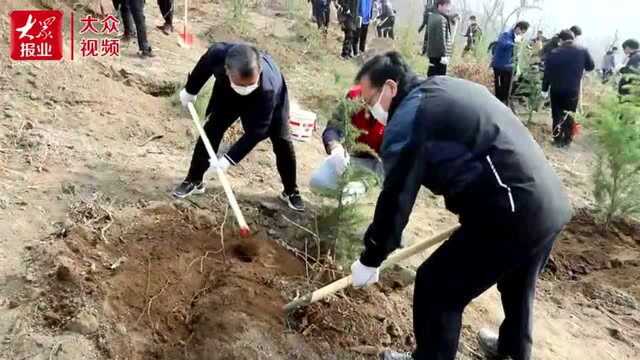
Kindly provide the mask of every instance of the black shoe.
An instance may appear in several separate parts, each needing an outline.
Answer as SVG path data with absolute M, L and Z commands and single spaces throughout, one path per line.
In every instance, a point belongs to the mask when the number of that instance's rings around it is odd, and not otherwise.
M 155 54 L 153 53 L 151 48 L 147 48 L 149 49 L 143 50 L 141 51 L 139 55 L 142 59 L 149 58 L 154 58 L 155 56 Z
M 296 191 L 290 194 L 286 194 L 285 192 L 281 193 L 280 198 L 283 201 L 292 209 L 296 211 L 302 212 L 305 210 L 305 206 L 301 196 L 298 191 Z
M 169 35 L 174 32 L 174 28 L 173 25 L 166 23 L 160 26 L 157 26 L 157 29 L 161 31 L 166 35 Z
M 196 183 L 198 184 L 188 181 L 184 181 L 176 187 L 172 193 L 172 195 L 176 198 L 182 199 L 187 197 L 193 194 L 203 194 L 206 189 L 204 182 Z

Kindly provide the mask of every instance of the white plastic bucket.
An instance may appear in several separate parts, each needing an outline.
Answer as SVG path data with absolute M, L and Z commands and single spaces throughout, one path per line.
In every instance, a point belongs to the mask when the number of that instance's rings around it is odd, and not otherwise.
M 303 110 L 296 106 L 292 106 L 290 113 L 289 126 L 290 124 L 290 133 L 293 139 L 299 141 L 304 142 L 308 141 L 311 137 L 316 126 L 316 122 L 317 116 L 315 113 L 309 111 Z

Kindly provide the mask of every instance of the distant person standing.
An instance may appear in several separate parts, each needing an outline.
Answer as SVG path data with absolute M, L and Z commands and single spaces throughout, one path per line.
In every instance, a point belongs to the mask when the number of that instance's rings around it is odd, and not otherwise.
M 344 59 L 349 59 L 356 55 L 358 46 L 356 41 L 358 25 L 358 9 L 360 4 L 360 0 L 337 0 L 336 5 L 338 9 L 338 19 L 344 33 L 344 37 L 341 57 Z
M 532 48 L 536 49 L 538 52 L 541 51 L 545 44 L 548 40 L 545 38 L 544 33 L 542 30 L 538 30 L 536 37 L 531 40 L 531 44 Z
M 315 18 L 318 28 L 326 35 L 328 32 L 328 28 L 330 23 L 331 11 L 331 4 L 332 0 L 313 0 L 312 2 L 314 18 Z
M 555 49 L 560 46 L 560 41 L 559 34 L 554 35 L 543 47 L 541 53 L 541 58 L 543 62 L 551 53 Z M 573 34 L 576 41 L 582 34 L 582 30 L 579 26 L 575 25 L 569 29 Z
M 602 63 L 602 72 L 603 82 L 606 83 L 614 73 L 616 68 L 616 62 L 615 55 L 617 51 L 617 47 L 613 47 L 612 49 L 607 51 L 603 58 Z
M 436 5 L 436 11 L 429 14 L 427 29 L 427 56 L 429 59 L 428 77 L 440 75 L 446 75 L 449 62 L 452 51 L 452 34 L 451 23 L 449 17 L 451 6 L 451 0 L 437 0 Z
M 475 15 L 473 15 L 469 18 L 470 24 L 465 34 L 467 41 L 466 45 L 463 51 L 463 56 L 467 54 L 467 53 L 471 51 L 475 51 L 476 45 L 482 36 L 482 30 L 477 23 L 477 19 Z
M 637 79 L 632 78 L 640 76 L 640 45 L 638 41 L 634 39 L 629 39 L 622 44 L 623 50 L 627 58 L 625 65 L 621 68 L 620 72 L 622 75 L 619 88 L 619 94 L 623 96 L 629 95 L 631 92 L 627 87 L 633 83 L 640 83 Z
M 114 8 L 119 9 L 121 15 L 124 28 L 124 34 L 122 40 L 126 42 L 130 41 L 133 36 L 137 36 L 138 44 L 140 52 L 139 55 L 142 58 L 150 58 L 155 56 L 148 41 L 146 27 L 144 11 L 144 0 L 113 0 Z M 135 35 L 134 32 L 133 24 L 135 24 Z
M 120 41 L 127 43 L 131 41 L 136 35 L 135 30 L 133 26 L 133 20 L 130 11 L 126 5 L 126 0 L 113 0 L 113 5 L 116 12 L 120 14 L 123 26 L 124 27 L 122 36 Z
M 373 4 L 373 0 L 358 0 L 359 5 L 358 8 L 358 26 L 357 35 L 355 39 L 354 47 L 353 51 L 355 56 L 366 51 L 369 24 L 373 19 L 373 12 L 374 8 Z
M 170 35 L 174 30 L 173 22 L 174 4 L 174 0 L 158 0 L 158 5 L 162 16 L 165 21 L 163 25 L 156 27 L 166 35 Z
M 574 119 L 572 114 L 576 111 L 579 101 L 582 78 L 585 72 L 593 71 L 595 67 L 593 59 L 587 49 L 574 44 L 575 36 L 570 30 L 564 30 L 559 34 L 560 46 L 549 55 L 546 62 L 542 91 L 546 93 L 550 91 L 553 122 L 552 128 L 554 145 L 558 147 L 569 147 L 573 139 Z
M 379 24 L 377 28 L 378 37 L 383 38 L 389 38 L 394 39 L 395 13 L 392 5 L 391 0 L 383 0 L 379 17 L 378 15 Z
M 523 36 L 528 30 L 530 26 L 528 22 L 524 21 L 519 21 L 512 30 L 502 33 L 492 48 L 493 55 L 492 64 L 494 71 L 494 75 L 495 93 L 496 97 L 506 105 L 509 106 L 509 100 L 511 93 L 515 64 L 516 51 L 514 51 L 517 43 L 522 41 Z
M 427 54 L 427 47 L 428 33 L 427 29 L 430 12 L 431 13 L 435 11 L 435 0 L 427 0 L 425 6 L 423 13 L 423 18 L 422 23 L 418 30 L 419 35 L 424 29 L 424 36 L 422 48 L 421 55 L 426 56 Z

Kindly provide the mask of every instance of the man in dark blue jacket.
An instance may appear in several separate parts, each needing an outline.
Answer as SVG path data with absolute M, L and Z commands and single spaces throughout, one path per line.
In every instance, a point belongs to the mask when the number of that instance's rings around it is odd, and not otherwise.
M 497 283 L 501 293 L 505 315 L 499 335 L 483 331 L 479 340 L 487 352 L 516 360 L 530 360 L 532 344 L 532 309 L 537 278 L 549 255 L 557 235 L 571 217 L 570 205 L 562 184 L 543 152 L 519 119 L 482 86 L 465 80 L 443 77 L 432 77 L 425 81 L 417 78 L 396 52 L 377 56 L 364 65 L 357 77 L 362 89 L 362 96 L 375 117 L 388 120 L 381 152 L 386 176 L 372 222 L 365 235 L 365 250 L 351 268 L 354 286 L 361 287 L 378 281 L 379 265 L 399 244 L 421 186 L 443 196 L 448 209 L 459 216 L 461 227 L 418 268 L 414 299 L 414 326 L 417 348 L 413 354 L 384 353 L 382 359 L 455 360 L 463 311 L 472 300 Z
M 572 141 L 575 121 L 572 114 L 576 111 L 579 101 L 582 78 L 585 72 L 593 71 L 595 67 L 594 61 L 587 49 L 574 44 L 575 35 L 569 30 L 564 30 L 559 33 L 560 46 L 551 52 L 545 62 L 545 69 L 542 92 L 547 93 L 550 88 L 553 123 L 552 127 L 554 144 L 559 147 L 568 147 Z
M 515 65 L 515 58 L 517 54 L 514 50 L 517 43 L 521 41 L 523 36 L 528 30 L 530 26 L 525 20 L 517 23 L 512 30 L 502 33 L 495 44 L 492 50 L 493 54 L 492 65 L 494 72 L 495 94 L 497 98 L 505 104 L 509 106 L 509 98 L 511 94 L 511 90 Z
M 296 177 L 296 159 L 293 145 L 289 136 L 289 103 L 286 82 L 275 62 L 270 55 L 259 52 L 255 47 L 244 44 L 218 43 L 210 47 L 202 57 L 188 77 L 187 84 L 180 94 L 181 101 L 184 106 L 195 100 L 196 95 L 212 75 L 216 80 L 206 112 L 208 120 L 204 126 L 213 148 L 217 152 L 225 131 L 240 117 L 244 132 L 242 136 L 218 162 L 218 166 L 223 170 L 238 163 L 260 142 L 268 138 L 271 140 L 276 158 L 276 162 L 284 187 L 281 197 L 293 210 L 304 211 L 304 205 L 297 188 Z M 196 144 L 187 178 L 173 192 L 174 197 L 183 198 L 192 194 L 204 192 L 203 176 L 210 166 L 208 154 L 201 139 Z

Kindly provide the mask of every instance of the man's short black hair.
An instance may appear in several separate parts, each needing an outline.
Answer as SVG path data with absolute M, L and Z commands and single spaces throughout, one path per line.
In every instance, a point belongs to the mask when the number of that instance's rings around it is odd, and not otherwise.
M 629 39 L 624 42 L 623 41 L 622 48 L 625 49 L 638 50 L 640 47 L 640 43 L 635 39 Z
M 374 87 L 378 88 L 382 87 L 387 80 L 392 80 L 402 85 L 402 84 L 407 77 L 413 76 L 413 73 L 408 64 L 405 62 L 400 53 L 393 51 L 384 54 L 375 56 L 365 63 L 356 76 L 356 81 L 360 81 L 363 77 L 367 76 Z
M 582 30 L 579 26 L 575 25 L 568 29 L 576 36 L 574 37 L 578 37 L 582 35 Z
M 528 30 L 530 26 L 529 22 L 525 21 L 519 21 L 515 26 L 514 28 L 516 28 L 520 29 L 525 32 L 528 31 Z
M 436 8 L 443 5 L 447 5 L 451 3 L 451 0 L 437 0 L 436 3 Z
M 575 36 L 573 32 L 570 30 L 562 30 L 558 35 L 559 39 L 563 41 L 571 41 L 575 40 Z
M 251 78 L 256 72 L 260 72 L 261 68 L 259 51 L 253 46 L 246 44 L 239 44 L 230 48 L 225 59 L 225 66 L 229 72 L 236 72 L 243 78 Z
M 475 17 L 477 16 L 474 15 L 470 16 L 470 20 L 474 20 L 474 21 L 478 19 Z

